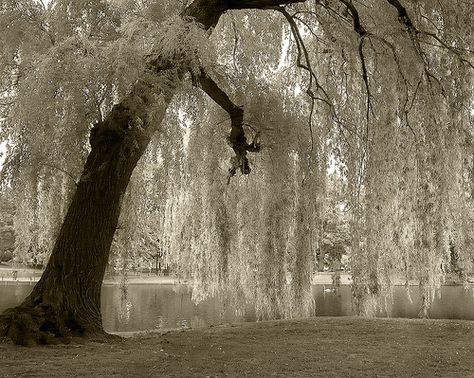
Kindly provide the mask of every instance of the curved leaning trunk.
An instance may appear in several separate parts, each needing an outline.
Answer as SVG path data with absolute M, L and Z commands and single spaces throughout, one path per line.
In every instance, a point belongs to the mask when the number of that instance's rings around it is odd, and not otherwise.
M 56 337 L 81 336 L 94 335 L 103 333 L 100 305 L 100 295 L 102 282 L 109 256 L 110 249 L 120 213 L 122 197 L 125 192 L 136 164 L 144 152 L 156 127 L 164 116 L 164 111 L 174 92 L 174 88 L 160 89 L 139 81 L 128 97 L 113 108 L 104 121 L 97 124 L 91 131 L 90 139 L 91 151 L 87 159 L 84 170 L 56 241 L 47 266 L 40 280 L 31 293 L 19 307 L 5 311 L 0 317 L 0 337 L 7 337 L 17 344 L 28 345 L 36 343 L 49 343 Z M 230 9 L 258 8 L 264 9 L 282 4 L 300 2 L 306 0 L 195 0 L 182 14 L 182 18 L 190 18 L 202 24 L 206 30 L 215 26 L 223 13 Z M 234 107 L 217 87 L 207 85 L 207 93 L 225 108 L 230 107 L 233 112 Z M 170 67 L 169 62 L 158 61 L 150 62 L 150 69 L 158 74 Z M 156 95 L 161 95 L 159 114 L 155 115 Z M 239 137 L 237 142 L 248 148 L 244 137 Z M 178 74 L 176 80 L 181 80 Z
M 91 140 L 92 149 L 88 158 L 80 181 L 71 203 L 52 252 L 51 258 L 41 279 L 27 300 L 26 304 L 49 303 L 56 304 L 67 325 L 80 331 L 102 329 L 100 314 L 100 289 L 108 260 L 110 248 L 120 213 L 121 201 L 129 182 L 132 173 L 139 159 L 142 155 L 149 141 L 147 136 L 138 134 L 136 130 L 130 129 L 121 134 L 123 129 L 130 121 L 126 115 L 111 128 L 98 125 L 92 133 Z M 114 113 L 124 113 L 121 109 Z
M 150 101 L 149 88 L 138 84 L 136 90 L 124 102 L 115 106 L 107 118 L 92 129 L 90 137 L 91 151 L 88 157 L 80 180 L 67 212 L 44 273 L 32 292 L 19 307 L 6 311 L 1 317 L 2 325 L 0 333 L 10 338 L 18 344 L 47 343 L 50 337 L 103 333 L 100 306 L 100 295 L 102 282 L 109 256 L 109 252 L 120 214 L 121 203 L 133 171 L 144 152 L 150 140 L 152 126 L 143 121 L 147 116 L 147 105 Z

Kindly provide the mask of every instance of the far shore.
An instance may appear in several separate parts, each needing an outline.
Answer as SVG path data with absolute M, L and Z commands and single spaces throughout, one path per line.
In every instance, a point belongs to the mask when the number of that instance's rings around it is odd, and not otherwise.
M 184 279 L 174 275 L 166 275 L 162 273 L 149 272 L 143 273 L 131 272 L 126 275 L 125 281 L 121 273 L 113 275 L 107 273 L 102 284 L 107 285 L 121 285 L 124 281 L 128 285 L 158 284 L 161 285 L 188 285 L 193 284 L 191 280 Z M 39 280 L 43 271 L 40 269 L 36 269 L 25 267 L 18 267 L 18 268 L 0 264 L 0 283 L 27 283 L 34 284 Z M 333 272 L 318 272 L 313 275 L 312 285 L 340 286 L 348 286 L 352 284 L 352 276 L 348 273 L 341 273 L 338 285 L 333 282 Z M 462 285 L 462 283 L 448 277 L 445 281 L 443 285 Z M 393 286 L 406 286 L 405 279 L 396 279 Z M 467 284 L 474 284 L 474 278 L 471 274 L 468 280 Z M 418 282 L 414 281 L 409 281 L 408 286 L 418 286 Z

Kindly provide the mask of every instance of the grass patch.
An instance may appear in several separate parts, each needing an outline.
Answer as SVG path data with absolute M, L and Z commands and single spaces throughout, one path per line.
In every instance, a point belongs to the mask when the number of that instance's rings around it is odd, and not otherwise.
M 112 377 L 116 376 L 203 377 L 470 377 L 474 375 L 474 322 L 453 320 L 366 319 L 353 317 L 325 318 L 321 317 L 301 320 L 246 323 L 197 330 L 173 331 L 165 334 L 151 333 L 103 344 L 91 342 L 83 344 L 25 348 L 8 345 L 0 345 L 0 377 L 59 377 L 71 376 Z

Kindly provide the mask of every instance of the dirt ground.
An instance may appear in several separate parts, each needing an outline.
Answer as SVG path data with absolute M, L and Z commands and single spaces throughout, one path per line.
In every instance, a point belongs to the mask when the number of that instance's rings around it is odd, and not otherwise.
M 108 343 L 89 342 L 81 345 L 65 345 L 27 348 L 10 345 L 0 345 L 0 377 L 9 377 L 228 377 L 474 377 L 474 321 L 384 319 L 365 319 L 353 317 L 322 318 L 291 321 L 275 321 L 239 324 L 203 329 L 144 334 Z

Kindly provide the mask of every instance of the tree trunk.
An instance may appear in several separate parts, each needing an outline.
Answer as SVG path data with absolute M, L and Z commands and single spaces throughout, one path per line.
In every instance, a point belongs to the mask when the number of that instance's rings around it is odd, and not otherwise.
M 117 225 L 122 199 L 135 166 L 147 147 L 156 125 L 160 123 L 164 113 L 163 109 L 153 116 L 157 89 L 142 83 L 137 83 L 131 94 L 123 101 L 114 107 L 105 120 L 97 124 L 91 131 L 90 139 L 91 149 L 81 177 L 45 270 L 32 292 L 19 307 L 5 311 L 0 317 L 0 337 L 7 337 L 17 344 L 26 345 L 50 343 L 58 337 L 82 336 L 104 334 L 100 308 L 100 296 L 102 281 L 108 261 L 110 248 Z M 181 14 L 185 18 L 191 17 L 208 29 L 216 25 L 221 15 L 228 9 L 264 8 L 303 0 L 196 0 Z M 169 68 L 169 62 L 158 61 L 149 62 L 151 70 L 159 71 Z M 166 88 L 166 93 L 158 92 L 165 104 L 169 103 L 175 88 Z
M 100 295 L 102 282 L 108 260 L 110 248 L 117 225 L 122 199 L 135 166 L 145 150 L 150 138 L 146 123 L 146 106 L 150 99 L 150 89 L 143 85 L 137 85 L 135 91 L 124 101 L 115 107 L 103 122 L 97 124 L 91 131 L 90 139 L 91 151 L 87 159 L 83 173 L 71 202 L 44 273 L 32 292 L 19 307 L 7 311 L 2 315 L 3 321 L 2 333 L 18 344 L 47 343 L 52 335 L 57 337 L 75 335 L 83 336 L 103 332 L 100 308 Z

